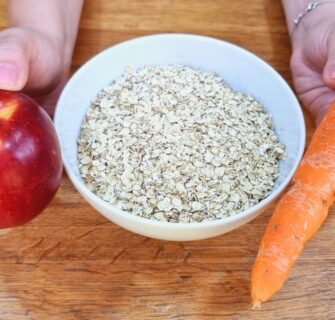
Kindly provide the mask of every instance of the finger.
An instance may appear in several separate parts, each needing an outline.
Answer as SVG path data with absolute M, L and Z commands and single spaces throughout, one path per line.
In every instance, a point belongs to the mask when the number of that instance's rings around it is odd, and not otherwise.
M 315 122 L 316 126 L 320 123 L 330 106 L 335 100 L 335 92 L 326 92 L 326 93 L 318 97 L 313 104 L 312 109 L 315 107 L 315 114 L 314 112 L 315 118 Z
M 0 89 L 12 90 L 14 91 L 21 90 L 26 84 L 28 80 L 29 68 L 29 63 L 32 53 L 32 47 L 22 33 L 15 29 L 10 29 L 0 32 Z
M 69 76 L 69 74 L 68 73 L 64 73 L 63 77 L 56 87 L 50 92 L 49 91 L 47 95 L 34 96 L 35 100 L 47 111 L 50 116 L 52 116 L 54 112 L 56 102 Z
M 328 55 L 326 64 L 323 70 L 323 79 L 326 85 L 331 89 L 335 89 L 335 38 L 334 36 L 330 39 L 328 47 Z

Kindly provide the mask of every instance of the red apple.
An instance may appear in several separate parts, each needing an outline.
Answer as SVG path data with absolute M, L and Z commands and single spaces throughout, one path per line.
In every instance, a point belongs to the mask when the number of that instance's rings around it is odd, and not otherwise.
M 54 196 L 60 184 L 62 172 L 61 152 L 52 121 L 46 112 L 30 98 L 18 92 L 0 91 L 0 228 L 11 228 L 26 223 L 43 211 Z

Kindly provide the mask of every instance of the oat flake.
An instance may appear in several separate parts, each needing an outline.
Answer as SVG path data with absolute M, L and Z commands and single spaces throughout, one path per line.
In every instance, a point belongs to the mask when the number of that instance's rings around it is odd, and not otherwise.
M 136 215 L 151 219 L 173 222 L 196 222 L 219 219 L 235 214 L 256 204 L 267 196 L 272 189 L 279 173 L 278 160 L 285 157 L 284 146 L 279 142 L 270 116 L 254 98 L 248 95 L 233 91 L 218 75 L 179 65 L 171 66 L 142 67 L 137 70 L 129 68 L 123 75 L 101 91 L 93 101 L 82 124 L 78 144 L 78 159 L 81 176 L 90 190 L 106 201 Z

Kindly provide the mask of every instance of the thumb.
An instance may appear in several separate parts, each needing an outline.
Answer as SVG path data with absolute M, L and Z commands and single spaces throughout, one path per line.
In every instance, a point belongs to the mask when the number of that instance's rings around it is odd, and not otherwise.
M 0 32 L 0 89 L 19 91 L 26 85 L 28 79 L 29 65 L 29 61 L 31 53 L 31 46 L 28 46 L 27 39 L 21 31 L 17 29 L 8 29 Z
M 327 61 L 325 66 L 323 70 L 323 80 L 327 86 L 327 87 L 331 89 L 335 89 L 335 37 L 333 37 L 332 39 L 331 37 L 328 47 L 328 52 Z

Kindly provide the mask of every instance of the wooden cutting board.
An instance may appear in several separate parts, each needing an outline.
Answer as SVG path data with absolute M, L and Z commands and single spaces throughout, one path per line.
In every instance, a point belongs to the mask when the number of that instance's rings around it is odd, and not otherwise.
M 335 319 L 335 217 L 332 212 L 319 233 L 307 246 L 283 289 L 259 311 L 250 311 L 249 290 L 250 271 L 263 232 L 273 207 L 252 222 L 237 230 L 212 239 L 192 242 L 169 242 L 150 239 L 129 232 L 106 220 L 85 202 L 74 189 L 65 174 L 61 187 L 53 202 L 45 212 L 29 224 L 0 237 L 0 319 L 151 319 L 206 319 Z M 230 41 L 255 53 L 272 65 L 291 84 L 291 77 L 289 68 L 290 46 L 280 0 L 158 0 L 132 1 L 116 0 L 87 0 L 84 9 L 73 64 L 73 71 L 98 51 L 124 40 L 147 34 L 166 32 L 181 32 L 207 35 Z M 4 0 L 0 0 L 0 25 L 5 28 Z M 313 132 L 311 121 L 306 117 L 309 136 Z

